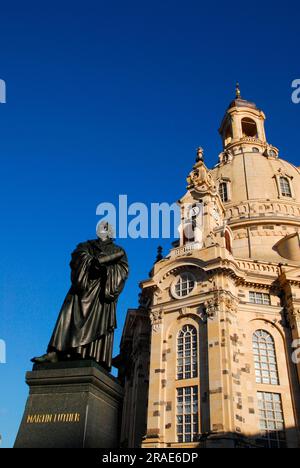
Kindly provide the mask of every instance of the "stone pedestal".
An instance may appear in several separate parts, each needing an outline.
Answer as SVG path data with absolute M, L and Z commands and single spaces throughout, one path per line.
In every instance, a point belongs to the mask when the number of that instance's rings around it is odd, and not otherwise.
M 55 364 L 34 365 L 33 371 L 26 373 L 26 381 L 30 389 L 30 393 L 26 405 L 24 414 L 15 443 L 15 448 L 115 448 L 119 446 L 119 435 L 123 397 L 123 389 L 118 380 L 112 376 L 93 361 L 75 361 L 73 362 L 62 362 Z

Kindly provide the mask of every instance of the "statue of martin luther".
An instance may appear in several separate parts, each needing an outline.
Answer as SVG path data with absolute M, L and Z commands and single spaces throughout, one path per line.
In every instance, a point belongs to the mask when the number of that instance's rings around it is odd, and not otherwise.
M 98 239 L 80 243 L 72 254 L 70 265 L 71 269 L 71 287 L 65 299 L 46 352 L 43 356 L 32 358 L 33 363 L 44 363 L 72 359 L 93 359 L 103 367 L 110 371 L 111 367 L 114 332 L 116 325 L 116 310 L 117 300 L 124 287 L 128 274 L 128 263 L 125 251 L 113 242 L 113 232 L 111 227 L 107 222 L 103 222 L 98 225 L 97 233 Z

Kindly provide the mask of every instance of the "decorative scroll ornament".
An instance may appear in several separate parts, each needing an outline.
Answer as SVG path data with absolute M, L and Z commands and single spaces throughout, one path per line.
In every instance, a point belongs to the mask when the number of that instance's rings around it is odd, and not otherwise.
M 300 321 L 300 309 L 294 309 L 294 316 L 297 321 Z
M 232 161 L 234 157 L 233 152 L 230 150 L 225 150 L 219 154 L 219 163 L 222 164 L 226 164 L 232 162 Z
M 237 301 L 230 296 L 224 293 L 220 295 L 219 301 L 225 306 L 226 310 L 227 310 L 235 314 L 238 310 L 238 306 Z
M 209 247 L 214 245 L 218 242 L 217 241 L 216 233 L 212 231 L 206 236 L 205 242 L 204 240 L 204 245 L 205 247 Z
M 218 316 L 218 312 L 220 311 L 221 307 L 227 311 L 233 313 L 231 314 L 236 314 L 238 310 L 238 301 L 232 297 L 224 291 L 216 291 L 213 297 L 208 300 L 204 302 L 202 310 L 200 316 L 205 323 L 208 319 L 213 320 Z
M 288 313 L 288 320 L 291 326 L 294 326 L 292 325 L 296 323 L 294 322 L 300 322 L 300 309 L 297 309 L 292 306 L 289 310 Z
M 207 168 L 204 163 L 203 154 L 203 148 L 198 148 L 197 152 L 197 156 L 196 163 L 193 168 L 192 172 L 189 175 L 187 179 L 188 189 L 193 188 L 197 189 L 199 191 L 205 192 L 212 189 L 215 189 L 215 183 L 210 172 Z

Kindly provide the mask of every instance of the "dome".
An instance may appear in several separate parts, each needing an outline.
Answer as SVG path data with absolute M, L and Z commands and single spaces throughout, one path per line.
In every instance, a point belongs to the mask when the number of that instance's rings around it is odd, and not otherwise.
M 235 257 L 257 259 L 283 263 L 298 258 L 299 244 L 297 241 L 300 230 L 300 170 L 287 161 L 274 157 L 269 157 L 262 155 L 259 148 L 254 148 L 252 152 L 241 152 L 232 156 L 229 161 L 214 168 L 211 173 L 219 189 L 223 186 L 221 194 L 226 211 L 227 222 L 233 232 L 234 239 L 233 246 L 233 253 Z M 282 239 L 295 237 L 294 248 L 298 250 L 287 257 L 283 257 L 283 253 L 291 250 L 282 248 Z M 224 184 L 227 188 L 224 194 Z
M 289 162 L 278 158 L 268 158 L 259 153 L 254 152 L 239 154 L 235 155 L 230 163 L 219 166 L 212 170 L 212 175 L 216 181 L 222 177 L 226 177 L 230 178 L 232 187 L 232 203 L 236 204 L 249 200 L 269 200 L 278 201 L 280 196 L 276 180 L 277 174 L 287 175 L 291 180 L 293 191 L 293 196 L 291 201 L 300 203 L 300 170 Z

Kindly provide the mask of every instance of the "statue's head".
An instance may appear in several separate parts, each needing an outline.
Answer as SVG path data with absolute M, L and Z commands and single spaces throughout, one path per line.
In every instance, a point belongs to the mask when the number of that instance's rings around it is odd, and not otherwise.
M 97 237 L 103 241 L 104 241 L 108 239 L 113 239 L 114 235 L 114 231 L 112 226 L 106 221 L 100 221 L 102 222 L 98 223 L 96 231 L 97 235 Z

